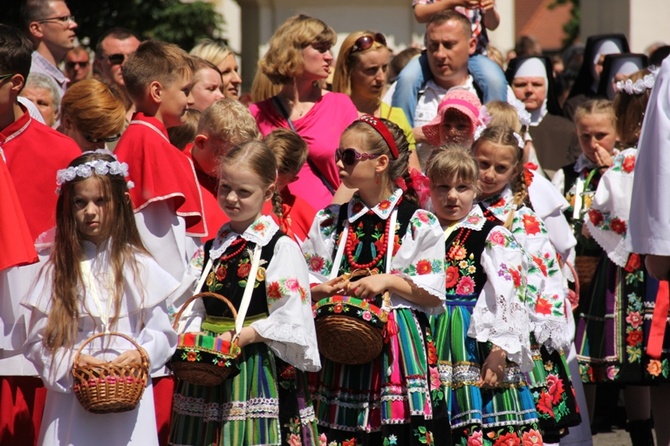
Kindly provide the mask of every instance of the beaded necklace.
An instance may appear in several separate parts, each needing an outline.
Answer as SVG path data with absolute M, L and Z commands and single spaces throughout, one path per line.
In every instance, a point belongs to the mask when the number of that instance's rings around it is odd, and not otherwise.
M 247 244 L 247 239 L 239 238 L 232 242 L 230 246 L 231 248 L 238 245 L 242 245 L 238 249 L 231 253 L 226 255 L 223 255 L 220 259 L 220 263 L 224 263 L 236 257 L 246 248 Z

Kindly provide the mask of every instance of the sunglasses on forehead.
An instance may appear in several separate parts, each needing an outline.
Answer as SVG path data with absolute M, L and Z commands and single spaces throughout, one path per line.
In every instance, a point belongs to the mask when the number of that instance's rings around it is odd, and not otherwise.
M 387 43 L 385 37 L 382 33 L 376 33 L 374 34 L 366 34 L 358 38 L 355 42 L 351 49 L 350 53 L 354 53 L 367 50 L 372 47 L 375 42 L 377 42 L 386 47 Z
M 366 160 L 378 158 L 381 154 L 360 153 L 356 150 L 352 148 L 337 148 L 335 151 L 335 156 L 336 162 L 340 161 L 346 166 L 352 166 L 357 162 L 362 160 Z

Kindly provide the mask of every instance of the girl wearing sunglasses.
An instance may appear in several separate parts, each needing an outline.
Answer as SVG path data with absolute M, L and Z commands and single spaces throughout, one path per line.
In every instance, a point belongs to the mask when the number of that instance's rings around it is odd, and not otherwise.
M 383 34 L 370 31 L 357 31 L 348 35 L 343 42 L 338 55 L 333 78 L 333 90 L 348 95 L 358 110 L 359 116 L 365 114 L 386 119 L 393 122 L 401 128 L 409 143 L 410 151 L 410 168 L 420 169 L 419 161 L 415 151 L 415 139 L 410 125 L 402 109 L 388 105 L 382 101 L 382 96 L 385 92 L 387 86 L 390 52 Z
M 434 434 L 441 438 L 449 434 L 449 422 L 432 423 L 431 398 L 438 396 L 440 379 L 425 314 L 442 311 L 445 281 L 443 262 L 445 252 L 442 231 L 435 217 L 418 207 L 416 193 L 411 185 L 408 169 L 409 145 L 401 129 L 389 121 L 364 115 L 344 130 L 335 156 L 342 183 L 347 187 L 358 190 L 350 201 L 342 205 L 331 205 L 317 214 L 303 248 L 314 282 L 322 282 L 311 289 L 313 301 L 328 300 L 335 295 L 345 295 L 382 308 L 381 293 L 389 290 L 391 299 L 382 353 L 372 361 L 359 365 L 344 365 L 322 357 L 322 370 L 314 377 L 315 409 L 320 431 L 328 443 L 374 445 L 432 444 Z M 337 276 L 367 268 L 376 273 L 354 282 L 343 281 Z M 360 311 L 363 320 L 370 320 L 369 311 Z

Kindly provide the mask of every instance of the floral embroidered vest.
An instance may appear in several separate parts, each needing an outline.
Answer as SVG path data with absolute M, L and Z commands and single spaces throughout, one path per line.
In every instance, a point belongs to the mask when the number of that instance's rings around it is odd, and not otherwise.
M 251 266 L 251 259 L 256 243 L 247 242 L 246 247 L 237 255 L 224 262 L 222 259 L 236 251 L 239 247 L 233 244 L 227 249 L 222 257 L 214 261 L 202 291 L 211 291 L 222 295 L 231 301 L 235 309 L 239 309 Z M 278 230 L 268 244 L 262 248 L 260 265 L 256 277 L 256 281 L 247 315 L 248 317 L 262 314 L 269 315 L 267 302 L 265 276 L 265 269 L 272 258 L 277 241 L 285 234 Z M 226 304 L 216 298 L 206 297 L 203 300 L 207 314 L 211 316 L 232 318 L 232 314 Z M 205 255 L 204 264 L 207 264 L 213 240 L 209 240 L 205 245 L 204 249 Z
M 480 263 L 481 256 L 486 245 L 486 240 L 492 229 L 501 224 L 490 212 L 484 211 L 486 221 L 480 230 L 461 228 L 452 232 L 446 240 L 446 248 L 445 265 L 447 277 L 446 282 L 446 295 L 448 303 L 475 303 L 487 280 L 487 276 Z

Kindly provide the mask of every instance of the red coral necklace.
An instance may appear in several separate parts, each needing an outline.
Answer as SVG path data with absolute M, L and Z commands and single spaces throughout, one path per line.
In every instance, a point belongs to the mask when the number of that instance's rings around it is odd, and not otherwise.
M 241 245 L 239 248 L 230 254 L 226 255 L 224 255 L 220 258 L 220 262 L 223 263 L 234 258 L 238 255 L 246 248 L 247 244 L 247 240 L 244 239 L 240 237 L 231 243 L 230 247 L 235 247 L 233 246 Z

